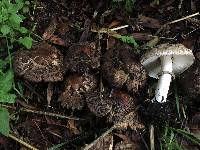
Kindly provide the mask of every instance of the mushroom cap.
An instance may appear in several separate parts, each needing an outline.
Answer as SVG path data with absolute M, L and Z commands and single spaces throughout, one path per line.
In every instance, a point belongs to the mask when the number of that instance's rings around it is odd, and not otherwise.
M 100 59 L 101 53 L 99 49 L 97 49 L 96 44 L 95 42 L 90 42 L 92 43 L 86 42 L 82 43 L 78 43 L 71 46 L 68 50 L 64 60 L 64 63 L 66 71 L 68 71 L 82 73 L 88 72 L 89 70 L 98 69 L 100 66 Z
M 155 78 L 159 78 L 159 74 L 161 73 L 161 68 L 160 59 L 158 59 L 162 56 L 172 56 L 172 63 L 173 73 L 176 74 L 180 74 L 186 70 L 193 64 L 194 60 L 194 56 L 191 50 L 185 47 L 184 45 L 180 44 L 162 44 L 155 48 L 154 48 L 143 55 L 141 61 L 142 65 L 146 68 L 149 73 L 149 76 Z
M 114 90 L 111 95 L 112 103 L 113 106 L 112 107 L 111 113 L 109 114 L 108 119 L 109 122 L 115 122 L 115 123 L 119 121 L 123 118 L 128 114 L 133 111 L 135 111 L 136 105 L 137 100 L 136 97 L 131 96 L 125 92 L 120 90 Z
M 36 45 L 29 51 L 18 51 L 14 53 L 13 62 L 13 66 L 14 70 L 17 75 L 21 76 L 30 81 L 37 82 L 45 81 L 46 82 L 52 82 L 59 81 L 63 80 L 63 75 L 64 71 L 63 66 L 63 56 L 61 52 L 55 47 L 44 42 L 41 42 Z
M 112 101 L 110 97 L 109 96 L 110 93 L 106 91 L 101 92 L 100 90 L 96 90 L 96 91 L 88 93 L 86 96 L 86 102 L 88 107 L 90 111 L 94 113 L 96 116 L 101 117 L 106 115 L 111 111 L 112 107 Z
M 63 92 L 61 94 L 59 98 L 59 100 L 61 103 L 62 107 L 69 108 L 67 109 L 71 108 L 72 110 L 77 109 L 81 110 L 84 106 L 85 99 L 85 95 L 89 92 L 91 92 L 96 88 L 97 84 L 97 80 L 95 76 L 88 74 L 82 74 L 84 75 L 76 74 L 70 74 L 66 79 L 65 88 Z
M 101 66 L 102 71 L 104 79 L 107 80 L 110 85 L 117 88 L 122 88 L 124 85 L 128 90 L 129 92 L 136 93 L 143 88 L 146 83 L 147 77 L 148 75 L 145 69 L 140 62 L 137 55 L 133 54 L 130 48 L 131 47 L 121 46 L 121 47 L 114 49 L 109 49 L 103 56 L 103 60 Z

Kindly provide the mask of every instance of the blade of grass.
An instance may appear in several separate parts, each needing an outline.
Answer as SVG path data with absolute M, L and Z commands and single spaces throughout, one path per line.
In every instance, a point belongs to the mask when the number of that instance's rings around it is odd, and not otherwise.
M 174 87 L 175 97 L 176 103 L 176 107 L 179 119 L 181 118 L 180 111 L 180 107 L 179 98 L 177 90 L 176 82 L 175 81 Z

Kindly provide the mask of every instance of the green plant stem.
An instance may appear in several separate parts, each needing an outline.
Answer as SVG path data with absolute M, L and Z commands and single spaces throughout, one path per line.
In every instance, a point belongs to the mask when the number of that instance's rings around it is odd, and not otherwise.
M 8 40 L 6 36 L 5 39 L 6 37 L 7 50 L 9 56 L 9 60 L 10 68 L 12 68 L 12 60 L 10 50 Z

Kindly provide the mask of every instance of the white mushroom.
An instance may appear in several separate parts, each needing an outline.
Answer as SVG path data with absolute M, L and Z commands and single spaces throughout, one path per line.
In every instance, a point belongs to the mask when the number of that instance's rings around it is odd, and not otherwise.
M 180 44 L 163 44 L 161 45 L 160 45 L 156 48 L 154 48 L 145 54 L 144 55 L 141 60 L 142 65 L 144 66 L 149 73 L 149 76 L 154 78 L 159 79 L 155 93 L 155 96 L 153 100 L 155 100 L 162 103 L 162 102 L 166 102 L 166 100 L 171 80 L 172 76 L 175 75 L 180 74 L 190 67 L 193 64 L 194 60 L 194 56 L 191 50 L 185 47 L 184 45 Z

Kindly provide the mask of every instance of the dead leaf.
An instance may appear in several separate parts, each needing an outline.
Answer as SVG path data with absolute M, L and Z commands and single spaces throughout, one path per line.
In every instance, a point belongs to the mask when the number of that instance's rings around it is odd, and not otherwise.
M 44 40 L 47 40 L 55 44 L 67 47 L 72 43 L 73 39 L 73 35 L 71 35 L 70 31 L 69 33 L 71 25 L 70 21 L 65 18 L 63 20 L 63 17 L 53 17 L 52 21 L 51 21 L 49 26 L 45 31 L 42 36 Z
M 76 135 L 80 134 L 80 132 L 78 128 L 77 127 L 77 123 L 73 120 L 69 120 L 67 124 L 67 127 L 70 131 L 72 135 Z
M 140 135 L 139 135 L 138 131 L 133 130 L 129 131 L 131 130 L 127 130 L 125 133 L 121 131 L 117 131 L 120 133 L 115 133 L 115 135 L 122 139 L 122 141 L 116 144 L 114 150 L 142 150 L 144 149 L 143 145 L 144 145 Z
M 114 20 L 114 22 L 113 20 L 109 26 L 109 28 L 113 28 L 119 26 L 120 26 L 121 22 L 117 20 Z
M 150 37 L 151 34 L 147 33 L 133 33 L 131 34 L 135 40 L 142 41 L 148 41 L 152 39 L 151 35 Z
M 144 16 L 140 15 L 142 16 L 139 16 L 139 24 L 143 25 L 143 26 L 148 28 L 157 29 L 161 27 L 161 25 L 159 21 L 159 20 L 152 18 Z

